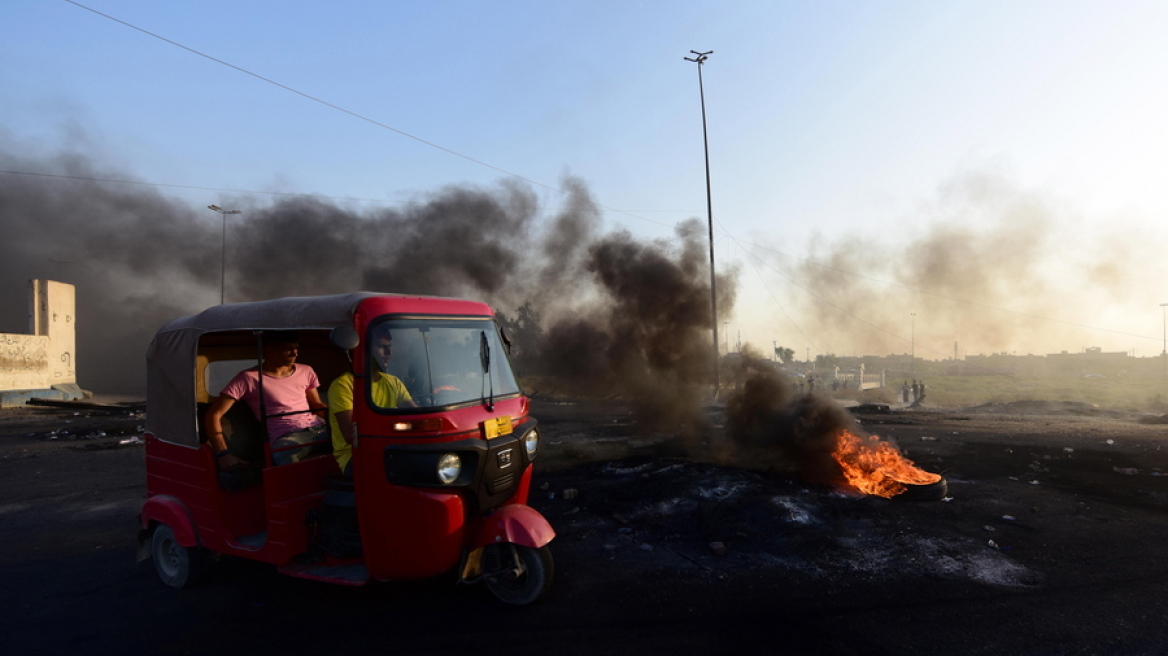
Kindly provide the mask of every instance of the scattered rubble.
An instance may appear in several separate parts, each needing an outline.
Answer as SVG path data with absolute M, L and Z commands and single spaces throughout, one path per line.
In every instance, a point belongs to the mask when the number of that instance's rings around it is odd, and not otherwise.
M 875 580 L 900 578 L 908 571 L 949 578 L 965 578 L 1005 585 L 1033 585 L 1039 577 L 1024 567 L 997 557 L 978 555 L 981 544 L 956 533 L 944 538 L 912 530 L 913 516 L 953 515 L 944 504 L 912 506 L 912 511 L 894 500 L 843 493 L 829 487 L 813 486 L 783 476 L 679 459 L 639 457 L 572 468 L 563 489 L 578 490 L 577 498 L 548 500 L 550 516 L 562 518 L 556 528 L 559 538 L 584 547 L 590 543 L 616 566 L 637 567 L 651 566 L 642 554 L 654 553 L 653 568 L 679 568 L 702 574 L 762 568 L 788 569 L 817 577 L 858 576 Z M 581 509 L 568 515 L 554 511 L 557 507 L 566 512 L 570 507 Z M 609 537 L 593 543 L 598 534 Z

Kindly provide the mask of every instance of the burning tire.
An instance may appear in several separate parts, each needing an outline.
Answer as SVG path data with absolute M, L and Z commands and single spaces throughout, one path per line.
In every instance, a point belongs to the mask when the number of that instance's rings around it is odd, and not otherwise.
M 903 455 L 896 446 L 875 436 L 860 436 L 846 430 L 840 430 L 836 436 L 836 445 L 831 455 L 839 469 L 847 486 L 864 494 L 870 494 L 887 498 L 901 498 L 911 500 L 936 500 L 946 497 L 948 485 L 942 476 L 921 469 Z
M 910 501 L 930 501 L 939 500 L 947 496 L 947 481 L 943 478 L 931 484 L 906 484 L 906 490 L 892 498 Z

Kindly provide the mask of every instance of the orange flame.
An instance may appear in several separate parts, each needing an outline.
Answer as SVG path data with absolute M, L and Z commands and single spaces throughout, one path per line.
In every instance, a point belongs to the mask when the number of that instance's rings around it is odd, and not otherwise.
M 850 432 L 843 429 L 837 436 L 837 443 L 832 455 L 841 468 L 847 485 L 862 493 L 890 498 L 904 492 L 909 484 L 926 485 L 939 481 L 942 477 L 916 467 L 912 461 L 904 457 L 895 446 L 875 436 L 867 442 Z

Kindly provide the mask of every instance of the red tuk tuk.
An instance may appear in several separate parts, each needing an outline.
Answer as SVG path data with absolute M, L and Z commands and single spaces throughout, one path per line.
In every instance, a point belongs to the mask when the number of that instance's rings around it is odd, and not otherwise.
M 355 293 L 224 305 L 164 324 L 149 347 L 146 443 L 147 498 L 140 513 L 139 559 L 152 558 L 159 577 L 177 589 L 198 580 L 211 553 L 268 562 L 292 576 L 357 586 L 372 580 L 419 579 L 456 571 L 459 583 L 482 583 L 500 601 L 518 605 L 533 602 L 548 590 L 554 569 L 548 546 L 555 533 L 545 518 L 526 504 L 541 438 L 507 357 L 506 341 L 489 306 L 468 300 L 370 293 Z M 245 403 L 235 403 L 221 421 L 230 449 L 253 466 L 236 471 L 220 472 L 201 426 L 206 409 L 232 375 L 258 364 L 266 333 L 297 330 L 298 360 L 316 370 L 323 398 L 331 380 L 352 373 L 352 479 L 342 476 L 329 441 L 307 446 L 298 461 L 274 467 L 265 426 Z M 372 385 L 385 367 L 406 386 L 414 406 L 382 407 Z M 392 338 L 394 356 L 387 364 L 375 358 L 370 345 L 376 336 Z

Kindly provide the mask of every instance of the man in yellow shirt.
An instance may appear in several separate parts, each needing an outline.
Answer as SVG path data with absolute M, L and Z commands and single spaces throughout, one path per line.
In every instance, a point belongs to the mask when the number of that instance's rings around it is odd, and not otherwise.
M 337 378 L 331 385 L 328 392 L 329 419 L 334 455 L 343 474 L 348 478 L 352 478 L 352 440 L 354 436 L 354 428 L 352 417 L 355 378 L 352 373 L 346 372 Z M 400 406 L 417 407 L 404 384 L 398 377 L 386 373 L 392 354 L 392 336 L 386 333 L 374 339 L 373 346 L 375 360 L 380 370 L 369 372 L 375 378 L 372 384 L 372 401 L 379 408 L 395 408 Z

